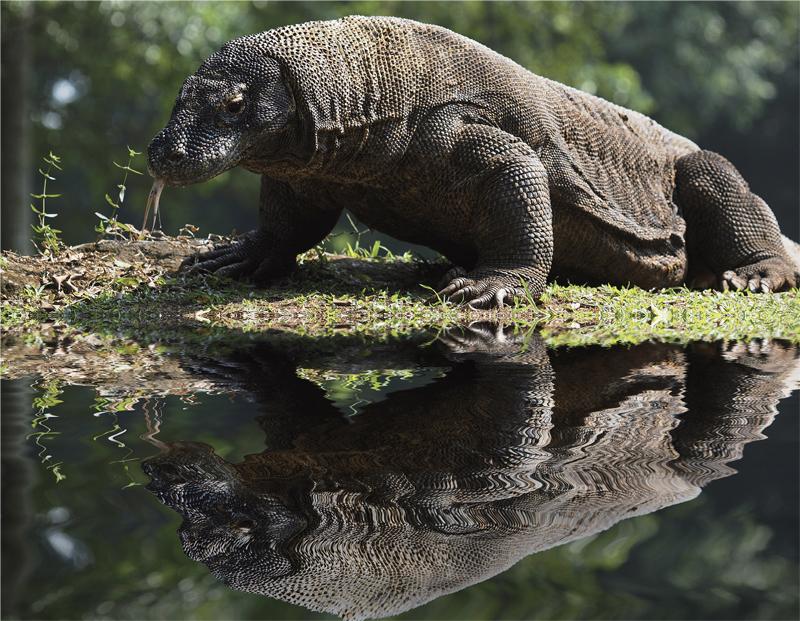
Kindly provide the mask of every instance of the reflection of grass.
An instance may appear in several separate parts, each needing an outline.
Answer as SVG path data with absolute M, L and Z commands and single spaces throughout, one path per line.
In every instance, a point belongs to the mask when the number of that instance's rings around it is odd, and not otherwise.
M 333 369 L 317 369 L 297 368 L 297 376 L 315 383 L 325 390 L 327 398 L 339 405 L 347 415 L 357 415 L 363 406 L 378 401 L 391 392 L 411 387 L 417 387 L 434 379 L 444 376 L 444 370 L 425 367 L 406 369 L 371 369 L 349 372 L 343 372 Z
M 41 462 L 53 475 L 57 483 L 66 479 L 66 475 L 60 470 L 64 462 L 54 460 L 53 455 L 43 441 L 49 440 L 61 434 L 49 426 L 48 421 L 58 417 L 49 411 L 63 402 L 59 397 L 62 392 L 61 383 L 56 380 L 44 381 L 34 388 L 40 391 L 32 401 L 35 415 L 31 422 L 33 430 L 25 439 L 33 439 L 39 450 L 37 454 Z
M 140 400 L 138 396 L 126 395 L 122 396 L 96 396 L 92 408 L 93 413 L 95 417 L 111 415 L 113 423 L 112 427 L 90 438 L 95 442 L 103 438 L 117 447 L 126 451 L 122 458 L 108 462 L 109 466 L 121 463 L 125 476 L 129 481 L 122 489 L 142 485 L 134 479 L 129 470 L 129 463 L 141 461 L 141 457 L 131 457 L 134 453 L 134 449 L 128 446 L 119 438 L 127 433 L 128 429 L 120 425 L 118 413 L 129 411 L 133 411 Z
M 45 441 L 49 441 L 62 434 L 50 426 L 48 422 L 59 417 L 50 410 L 64 403 L 60 397 L 62 393 L 62 381 L 57 379 L 48 379 L 34 385 L 35 395 L 32 401 L 35 415 L 31 421 L 33 432 L 27 435 L 25 439 L 32 440 L 39 450 L 37 454 L 41 462 L 54 476 L 57 483 L 64 481 L 67 477 L 62 471 L 63 461 L 56 461 Z M 103 397 L 96 397 L 92 410 L 95 417 L 110 414 L 113 420 L 113 426 L 91 437 L 94 443 L 103 438 L 118 448 L 128 451 L 120 459 L 112 461 L 107 465 L 121 464 L 130 482 L 126 487 L 139 485 L 130 474 L 128 462 L 139 461 L 139 457 L 130 458 L 134 451 L 119 439 L 128 431 L 120 425 L 117 413 L 132 410 L 139 400 L 138 396 L 127 395 L 119 398 Z

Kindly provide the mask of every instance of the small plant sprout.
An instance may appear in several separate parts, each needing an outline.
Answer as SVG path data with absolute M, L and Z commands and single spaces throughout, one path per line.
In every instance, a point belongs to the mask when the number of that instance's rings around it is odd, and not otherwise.
M 387 260 L 394 260 L 395 256 L 390 249 L 381 244 L 380 240 L 375 240 L 371 247 L 362 247 L 361 242 L 362 236 L 371 230 L 368 228 L 360 230 L 349 214 L 345 214 L 352 228 L 352 233 L 356 238 L 354 244 L 347 242 L 342 252 L 346 256 L 350 258 L 373 259 L 378 259 L 383 258 Z M 330 237 L 334 237 L 342 233 L 336 233 Z M 383 256 L 380 255 L 383 250 Z
M 135 157 L 143 153 L 134 150 L 128 146 L 127 149 L 129 158 L 127 164 L 123 166 L 112 160 L 113 165 L 125 172 L 121 183 L 117 184 L 118 192 L 118 202 L 113 199 L 107 192 L 105 195 L 105 200 L 112 209 L 111 216 L 107 216 L 99 212 L 94 213 L 101 220 L 95 228 L 95 231 L 101 235 L 113 235 L 124 236 L 125 233 L 136 234 L 136 229 L 131 225 L 123 223 L 118 221 L 118 214 L 122 204 L 124 201 L 127 188 L 127 181 L 129 174 L 143 175 L 143 173 L 133 168 L 131 165 Z
M 368 229 L 360 230 L 352 218 L 349 213 L 345 213 L 346 217 L 351 227 L 351 234 L 355 234 L 355 244 L 351 245 L 348 241 L 344 250 L 345 255 L 352 258 L 357 258 L 363 255 L 360 245 L 361 236 L 370 231 Z M 337 236 L 342 233 L 336 233 L 330 237 Z
M 520 278 L 520 287 L 523 291 L 524 298 L 528 305 L 536 307 L 536 299 L 528 286 L 528 282 L 524 279 Z
M 439 292 L 431 286 L 421 283 L 419 286 L 424 289 L 429 291 L 433 294 L 428 299 L 432 302 L 434 298 L 437 303 L 442 309 L 446 309 L 448 307 L 449 301 L 441 296 Z
M 62 170 L 60 163 L 62 159 L 50 151 L 42 160 L 48 165 L 46 170 L 38 169 L 39 174 L 43 177 L 42 190 L 40 194 L 31 194 L 31 197 L 42 202 L 39 207 L 31 203 L 31 210 L 38 215 L 38 224 L 33 224 L 32 228 L 37 237 L 32 241 L 41 255 L 54 255 L 58 253 L 61 247 L 61 242 L 58 236 L 61 231 L 50 226 L 47 222 L 47 218 L 55 218 L 58 214 L 46 212 L 46 199 L 60 198 L 61 194 L 47 194 L 47 187 L 48 181 L 55 181 L 55 177 L 51 176 L 52 169 Z

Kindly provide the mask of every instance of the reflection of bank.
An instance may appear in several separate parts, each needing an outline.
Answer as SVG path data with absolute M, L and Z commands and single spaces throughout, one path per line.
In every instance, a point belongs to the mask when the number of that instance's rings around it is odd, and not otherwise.
M 179 532 L 184 551 L 232 587 L 350 618 L 389 616 L 494 576 L 528 555 L 605 530 L 617 522 L 693 498 L 706 483 L 734 472 L 726 463 L 739 458 L 745 444 L 758 438 L 774 417 L 776 401 L 787 392 L 790 374 L 797 366 L 797 350 L 777 344 L 756 348 L 697 345 L 685 350 L 660 343 L 628 348 L 549 351 L 535 338 L 519 343 L 511 334 L 476 328 L 442 336 L 439 354 L 426 353 L 428 363 L 450 368 L 443 377 L 421 387 L 395 393 L 362 408 L 358 417 L 342 417 L 316 385 L 297 376 L 291 354 L 260 345 L 215 363 L 260 402 L 268 450 L 234 465 L 219 458 L 210 447 L 192 442 L 168 443 L 165 451 L 144 464 L 153 493 L 185 518 Z

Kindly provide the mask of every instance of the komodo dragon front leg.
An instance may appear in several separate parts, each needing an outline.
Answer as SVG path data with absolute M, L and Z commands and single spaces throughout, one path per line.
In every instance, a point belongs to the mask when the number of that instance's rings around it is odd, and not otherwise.
M 423 160 L 440 163 L 433 186 L 445 188 L 442 202 L 453 212 L 451 237 L 461 237 L 452 241 L 467 244 L 475 260 L 474 265 L 460 266 L 449 273 L 439 295 L 455 302 L 466 302 L 474 308 L 487 308 L 529 294 L 536 298 L 543 292 L 553 257 L 552 218 L 547 173 L 542 163 L 528 144 L 496 127 L 469 122 L 470 116 L 443 111 L 428 120 L 420 134 L 416 148 L 423 152 Z
M 228 277 L 247 277 L 261 285 L 272 279 L 289 274 L 294 268 L 297 255 L 313 247 L 325 238 L 335 225 L 342 209 L 324 201 L 325 193 L 316 193 L 313 202 L 303 192 L 299 192 L 286 183 L 277 181 L 262 174 L 259 214 L 259 228 L 245 235 L 243 240 L 188 258 L 181 267 L 189 272 L 202 271 Z

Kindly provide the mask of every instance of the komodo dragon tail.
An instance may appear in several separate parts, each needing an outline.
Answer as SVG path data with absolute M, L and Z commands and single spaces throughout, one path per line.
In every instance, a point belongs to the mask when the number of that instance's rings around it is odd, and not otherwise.
M 793 263 L 797 272 L 800 273 L 800 244 L 788 238 L 784 235 L 781 235 L 786 253 Z

